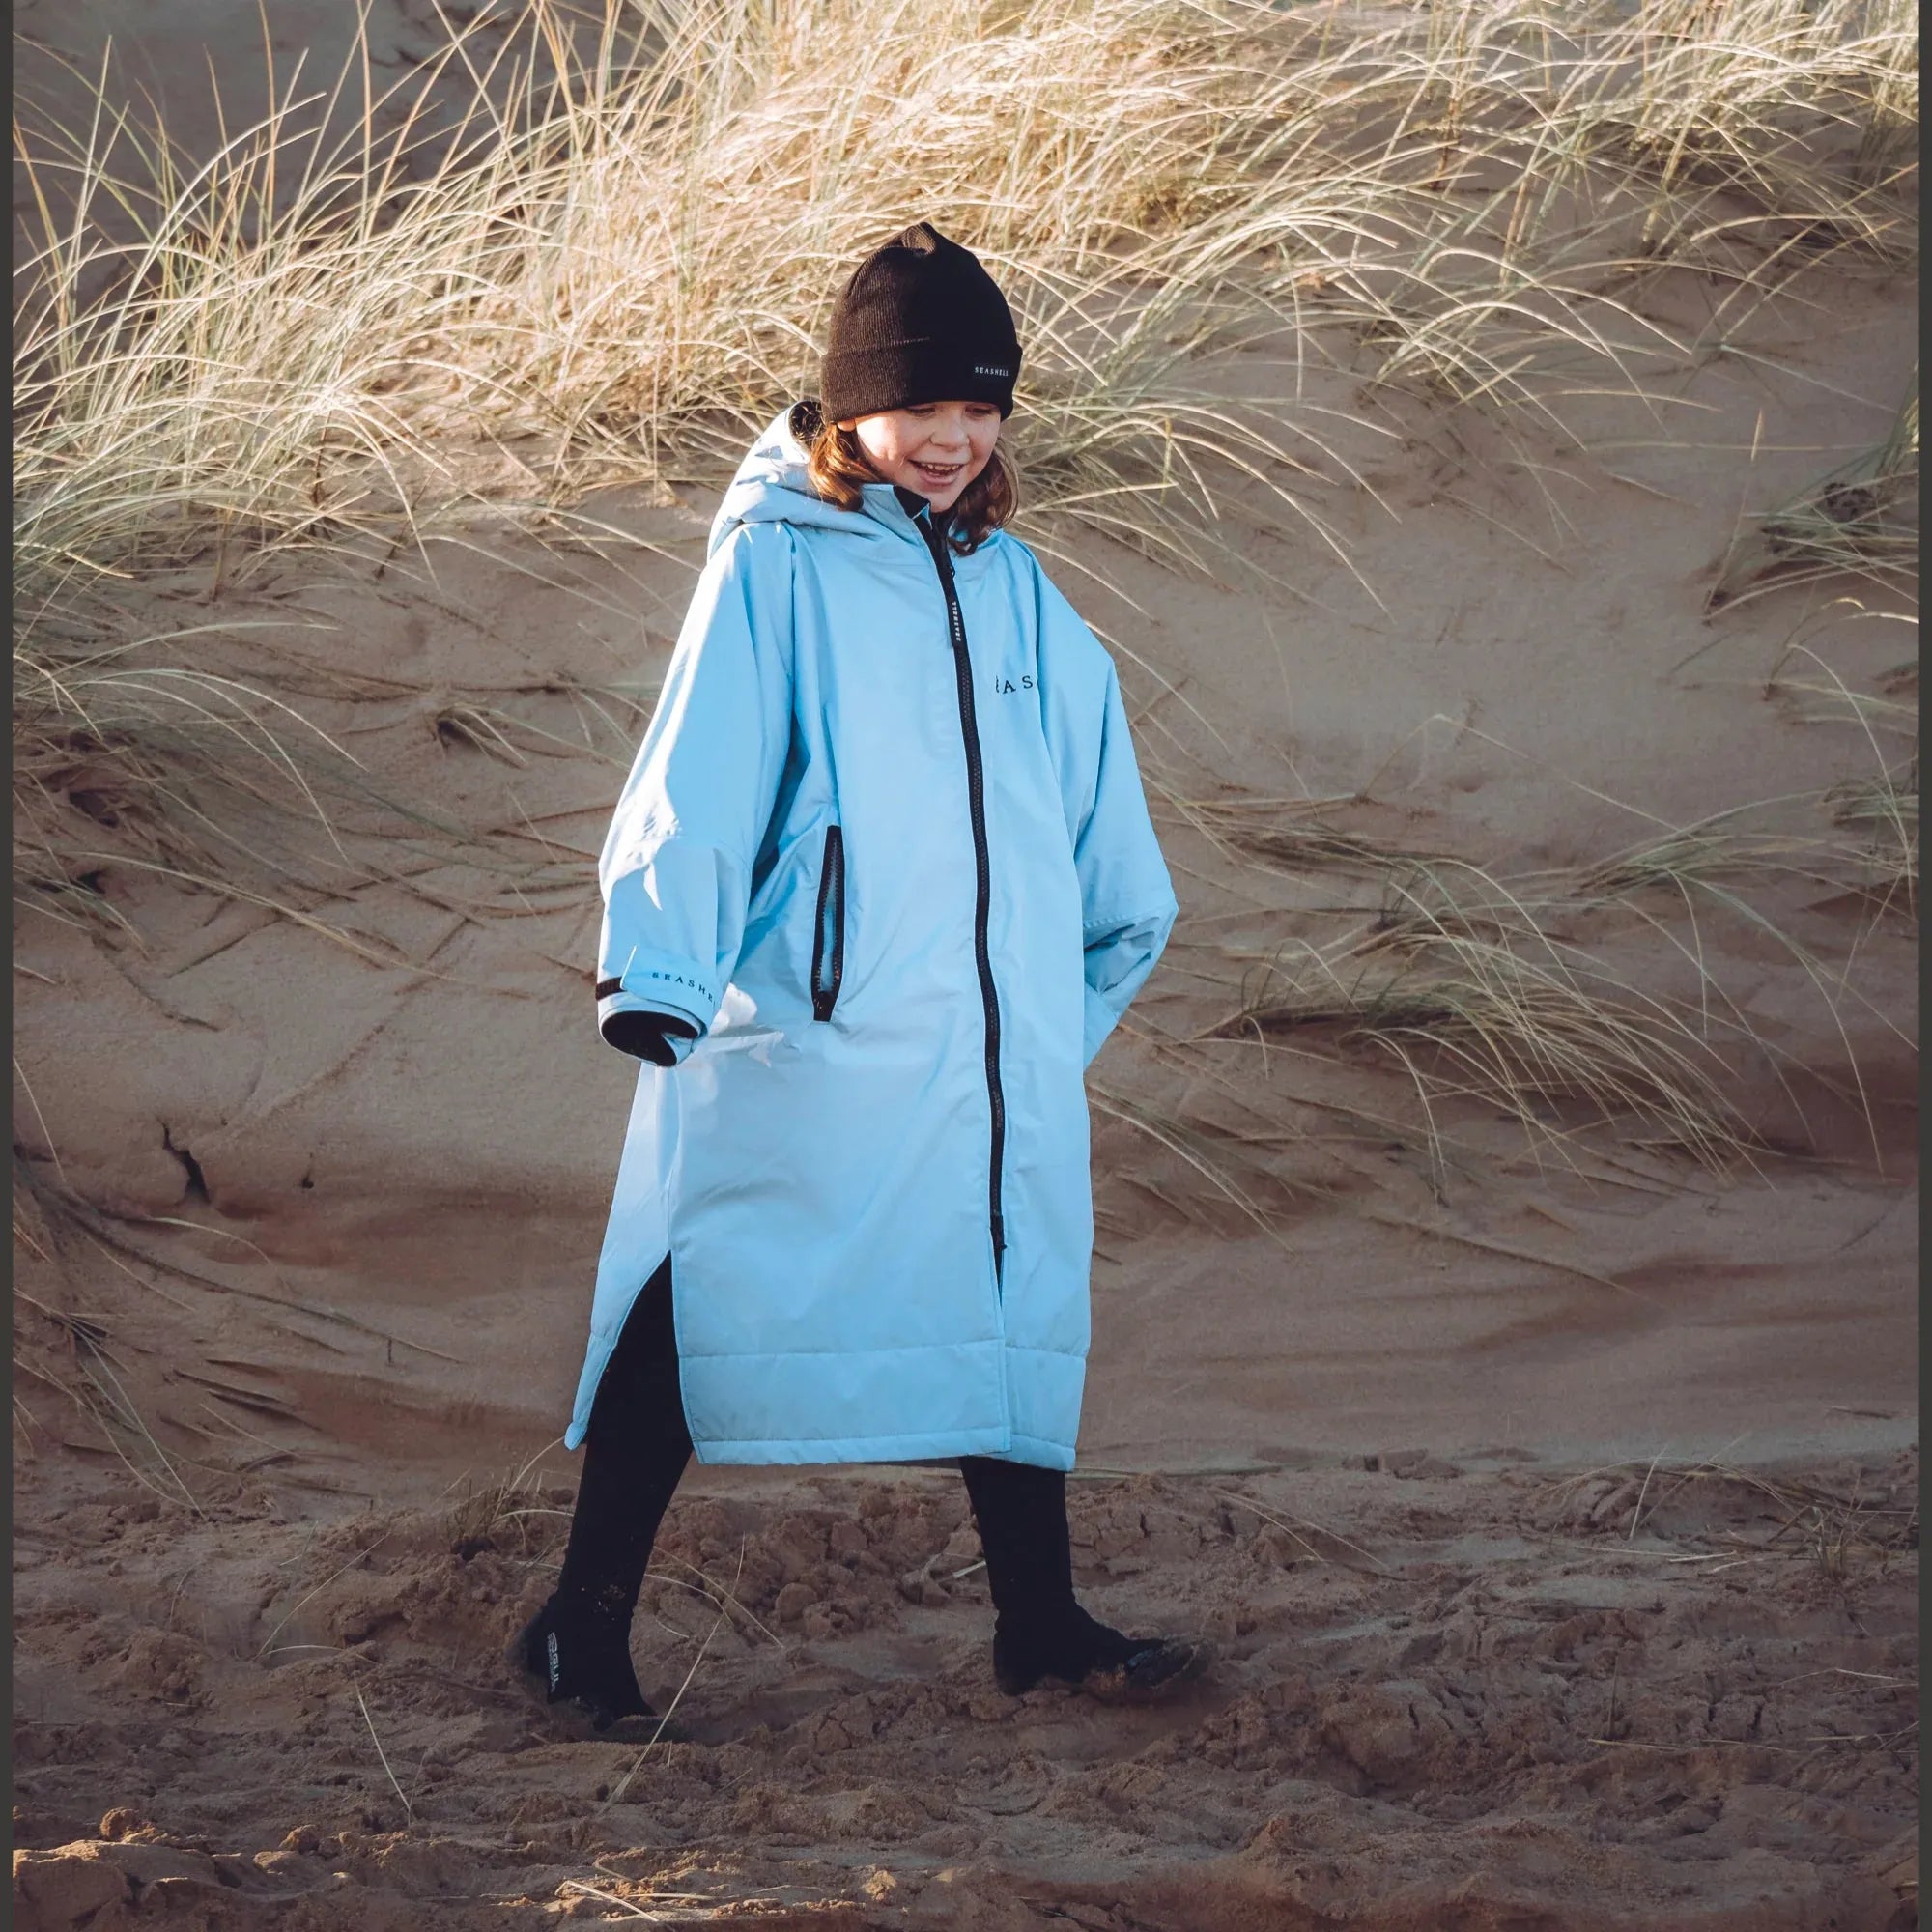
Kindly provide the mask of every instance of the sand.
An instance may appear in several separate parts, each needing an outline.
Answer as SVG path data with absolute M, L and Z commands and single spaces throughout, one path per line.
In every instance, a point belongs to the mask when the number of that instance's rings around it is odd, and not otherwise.
M 204 1492 L 203 1517 L 155 1499 L 79 1501 L 22 1524 L 16 1762 L 19 1925 L 480 1927 L 628 1915 L 614 1900 L 695 1924 L 727 1901 L 757 1901 L 756 1924 L 1026 1927 L 1877 1928 L 1914 1924 L 1916 1648 L 1911 1567 L 1861 1540 L 1916 1496 L 1916 1457 L 1841 1461 L 1785 1492 L 1752 1478 L 1644 1481 L 1642 1468 L 1563 1479 L 1520 1453 L 1451 1463 L 1413 1455 L 1256 1476 L 1076 1483 L 1072 1511 L 1082 1595 L 1122 1624 L 1204 1629 L 1220 1645 L 1216 1674 L 1167 1707 L 1120 1710 L 1058 1689 L 1009 1699 L 993 1687 L 983 1639 L 990 1612 L 957 1478 L 852 1472 L 692 1489 L 672 1509 L 637 1645 L 646 1689 L 679 1703 L 687 1743 L 559 1742 L 491 1662 L 504 1629 L 538 1604 L 568 1486 L 531 1490 L 514 1515 L 377 1505 L 327 1520 L 259 1480 Z
M 1064 532 L 1055 576 L 1120 650 L 1185 917 L 1162 972 L 1096 1066 L 1094 1341 L 1073 1508 L 1082 1596 L 1112 1623 L 1209 1635 L 1216 1666 L 1174 1703 L 1145 1711 L 993 1687 L 986 1591 L 956 1474 L 907 1468 L 695 1471 L 674 1504 L 636 1633 L 639 1674 L 689 1735 L 649 1748 L 563 1738 L 508 1678 L 500 1652 L 554 1574 L 575 1475 L 560 1448 L 631 1074 L 591 1027 L 592 856 L 687 595 L 713 498 L 589 505 L 630 547 L 487 530 L 404 557 L 278 565 L 210 606 L 213 557 L 129 595 L 130 623 L 255 623 L 228 651 L 361 759 L 368 795 L 327 794 L 346 859 L 312 822 L 260 826 L 318 930 L 267 910 L 246 864 L 226 896 L 108 864 L 107 896 L 140 936 L 112 943 L 30 911 L 16 924 L 15 1145 L 24 1175 L 15 1349 L 15 1922 L 24 1927 L 497 1928 L 554 1919 L 1167 1932 L 1203 1927 L 1902 1932 L 1917 1922 L 1916 943 L 1911 919 L 1811 878 L 1764 884 L 1776 927 L 1852 974 L 1829 1002 L 1801 955 L 1747 920 L 1701 923 L 1702 957 L 1768 1043 L 1737 1084 L 1763 1151 L 1722 1175 L 1599 1129 L 1556 1151 L 1466 1101 L 1428 1124 L 1400 1067 L 1348 1054 L 1202 1042 L 1311 889 L 1233 868 L 1176 803 L 1242 794 L 1317 800 L 1348 831 L 1519 873 L 1595 864 L 1659 827 L 1868 775 L 1908 741 L 1813 718 L 1787 653 L 1801 639 L 1856 690 L 1877 690 L 1908 647 L 1813 585 L 1706 611 L 1741 503 L 1774 502 L 1885 428 L 1916 354 L 1912 292 L 1821 288 L 1761 346 L 1786 367 L 1715 363 L 1682 382 L 1690 429 L 1584 398 L 1532 478 L 1471 420 L 1424 419 L 1357 450 L 1382 501 L 1332 485 L 1318 498 L 1359 573 L 1254 498 L 1235 566 L 1193 580 Z M 1290 1135 L 1265 1233 L 1118 1114 L 1259 1107 Z M 1661 989 L 1684 992 L 1685 957 L 1659 930 L 1605 940 Z M 168 86 L 186 87 L 185 33 L 142 41 Z M 79 43 L 109 19 L 22 9 Z

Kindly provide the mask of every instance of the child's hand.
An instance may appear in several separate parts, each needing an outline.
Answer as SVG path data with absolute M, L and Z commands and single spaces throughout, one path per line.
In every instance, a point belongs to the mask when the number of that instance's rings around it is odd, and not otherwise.
M 604 1040 L 623 1053 L 667 1067 L 674 1066 L 677 1057 L 668 1037 L 692 1041 L 697 1037 L 696 1029 L 681 1018 L 653 1011 L 630 1010 L 614 1013 L 602 1024 Z

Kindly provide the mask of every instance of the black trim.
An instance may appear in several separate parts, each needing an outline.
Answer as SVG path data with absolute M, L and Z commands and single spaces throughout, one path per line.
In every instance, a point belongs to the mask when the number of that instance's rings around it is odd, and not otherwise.
M 976 859 L 975 952 L 985 1019 L 985 1064 L 990 1121 L 989 1216 L 997 1277 L 1005 1249 L 1002 1201 L 1005 1126 L 1004 1095 L 1000 1072 L 1000 1012 L 989 950 L 990 861 L 985 826 L 983 772 L 973 692 L 973 674 L 961 611 L 956 592 L 951 551 L 940 520 L 925 514 L 915 519 L 931 554 L 946 601 L 967 769 L 969 809 Z
M 597 981 L 595 987 L 595 997 L 600 1000 L 622 991 L 622 979 L 618 978 L 610 978 Z
M 845 923 L 844 857 L 840 826 L 827 826 L 816 906 L 811 972 L 811 996 L 814 1021 L 830 1022 L 838 999 L 843 971 Z

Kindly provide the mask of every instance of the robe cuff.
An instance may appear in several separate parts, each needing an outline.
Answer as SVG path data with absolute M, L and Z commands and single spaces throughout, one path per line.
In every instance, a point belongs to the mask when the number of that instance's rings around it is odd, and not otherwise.
M 616 1013 L 632 1011 L 659 1013 L 688 1021 L 699 1039 L 705 1036 L 722 1001 L 722 991 L 714 991 L 693 963 L 636 953 L 624 973 L 601 979 L 596 985 L 599 1035 L 608 1019 Z M 666 1036 L 680 1063 L 696 1041 Z

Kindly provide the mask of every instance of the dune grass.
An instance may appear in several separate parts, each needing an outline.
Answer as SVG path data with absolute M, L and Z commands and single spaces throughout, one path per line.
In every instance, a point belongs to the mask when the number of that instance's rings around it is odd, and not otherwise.
M 1437 1111 L 1469 1099 L 1513 1118 L 1538 1146 L 1561 1150 L 1585 1122 L 1638 1131 L 1711 1167 L 1728 1166 L 1746 1150 L 1748 1134 L 1724 1096 L 1727 1068 L 1708 1037 L 1676 1006 L 1620 979 L 1585 946 L 1558 936 L 1557 900 L 1547 888 L 1535 897 L 1468 865 L 1416 867 L 1395 863 L 1386 869 L 1380 909 L 1355 919 L 1337 939 L 1289 942 L 1259 963 L 1237 1009 L 1215 1031 L 1229 1038 L 1329 1037 L 1343 1054 L 1365 1049 L 1400 1065 L 1414 1085 L 1435 1142 Z
M 292 865 L 285 849 L 270 855 L 250 848 L 242 825 L 295 812 L 309 816 L 336 848 L 319 788 L 355 771 L 357 762 L 290 703 L 258 684 L 229 675 L 208 664 L 208 627 L 166 637 L 111 639 L 111 618 L 102 612 L 94 630 L 43 621 L 15 645 L 14 670 L 14 839 L 15 895 L 61 918 L 118 918 L 97 886 L 100 868 L 129 861 L 188 878 L 285 880 Z
M 379 95 L 358 56 L 336 77 L 279 73 L 268 117 L 205 154 L 99 91 L 94 113 L 16 119 L 15 147 L 40 233 L 15 287 L 15 882 L 32 904 L 84 907 L 100 869 L 130 862 L 207 885 L 262 857 L 260 816 L 274 803 L 330 822 L 318 773 L 354 776 L 268 676 L 243 676 L 192 628 L 129 644 L 128 610 L 161 572 L 216 603 L 277 556 L 382 556 L 488 518 L 561 528 L 591 488 L 714 486 L 754 427 L 810 384 L 826 304 L 846 264 L 916 216 L 978 248 L 1013 297 L 1029 350 L 1012 428 L 1033 541 L 1076 563 L 1081 531 L 1106 533 L 1181 569 L 1227 566 L 1243 518 L 1350 560 L 1325 507 L 1365 487 L 1361 454 L 1431 411 L 1481 411 L 1510 438 L 1563 432 L 1566 397 L 1612 390 L 1663 416 L 1673 373 L 1735 349 L 1752 316 L 1815 273 L 1894 275 L 1916 258 L 1917 14 L 1904 0 L 1428 0 L 1397 9 L 1286 8 L 1254 0 L 832 0 L 812 8 L 649 0 L 593 18 L 540 0 L 506 38 L 473 20 L 404 87 Z M 1419 1071 L 1431 1093 L 1476 1094 L 1542 1122 L 1552 1099 L 1642 1120 L 1705 1160 L 1738 1148 L 1698 1017 L 1601 978 L 1515 890 L 1425 853 L 1382 853 L 1310 811 L 1245 824 L 1217 808 L 1251 864 L 1320 865 L 1388 883 L 1389 900 L 1369 927 L 1272 962 L 1240 1029 L 1337 1028 Z M 1814 570 L 1904 566 L 1894 525 L 1916 474 L 1916 395 L 1886 446 L 1754 526 L 1753 540 Z M 518 754 L 501 714 L 458 694 L 445 730 L 501 759 Z M 1654 297 L 1688 270 L 1714 293 L 1694 336 Z M 426 103 L 453 80 L 463 108 L 450 128 Z
M 449 1549 L 465 1561 L 481 1550 L 495 1550 L 514 1560 L 549 1559 L 561 1538 L 558 1521 L 568 1522 L 568 1512 L 547 1502 L 534 1465 L 552 1445 L 548 1445 L 519 1467 L 486 1480 L 465 1477 L 460 1493 L 443 1520 Z
M 1860 1481 L 1834 1486 L 1783 1472 L 1744 1468 L 1720 1460 L 1680 1461 L 1660 1456 L 1647 1462 L 1630 1462 L 1578 1471 L 1548 1487 L 1546 1493 L 1582 1519 L 1634 1544 L 1639 1533 L 1703 1548 L 1674 1560 L 1732 1567 L 1748 1558 L 1779 1556 L 1811 1562 L 1833 1580 L 1918 1548 L 1919 1534 L 1918 1497 L 1884 1484 L 1867 1493 Z
M 1452 1123 L 1486 1115 L 1514 1123 L 1533 1156 L 1578 1166 L 1586 1136 L 1723 1172 L 1773 1151 L 1740 1106 L 1741 1075 L 1748 1068 L 1773 1079 L 1799 1123 L 1807 1122 L 1806 1090 L 1832 1092 L 1863 1119 L 1873 1156 L 1883 1166 L 1882 1138 L 1855 1040 L 1876 1029 L 1914 1044 L 1861 988 L 1855 971 L 1866 931 L 1833 945 L 1802 933 L 1796 906 L 1856 889 L 1866 895 L 1873 919 L 1908 910 L 1916 899 L 1916 762 L 1819 793 L 1765 801 L 1647 837 L 1597 862 L 1514 876 L 1455 857 L 1417 855 L 1346 829 L 1346 808 L 1365 801 L 1188 800 L 1162 786 L 1169 808 L 1224 850 L 1305 888 L 1293 904 L 1242 917 L 1247 937 L 1211 949 L 1244 973 L 1239 1001 L 1205 1037 L 1347 1062 L 1379 1058 L 1406 1076 L 1437 1180 L 1465 1155 Z M 1719 961 L 1722 927 L 1782 955 L 1816 1001 L 1836 1070 L 1803 1064 L 1755 1019 Z M 1251 1133 L 1217 1126 L 1200 1100 L 1156 1121 L 1164 1144 L 1243 1208 L 1264 1193 L 1270 1158 Z M 1362 1118 L 1357 1136 L 1389 1129 L 1397 1146 L 1413 1130 L 1406 1122 Z
M 1830 790 L 1825 801 L 1833 820 L 1863 840 L 1872 887 L 1910 915 L 1916 913 L 1918 879 L 1918 840 L 1919 802 L 1918 761 L 1916 754 L 1903 766 L 1864 780 L 1847 781 Z
M 1916 586 L 1918 566 L 1918 384 L 1916 369 L 1904 400 L 1885 439 L 1823 474 L 1788 502 L 1755 515 L 1734 540 L 1709 598 L 1712 608 L 1735 604 L 1749 595 L 1842 576 L 1866 579 L 1876 585 Z
M 335 542 L 490 493 L 565 502 L 593 482 L 710 480 L 772 409 L 809 384 L 822 315 L 843 264 L 920 213 L 976 245 L 1013 293 L 1030 348 L 1016 430 L 1034 503 L 1179 553 L 1224 505 L 1213 479 L 1259 471 L 1313 531 L 1316 514 L 1290 479 L 1349 475 L 1293 367 L 1342 361 L 1384 384 L 1547 411 L 1535 379 L 1559 361 L 1603 380 L 1647 347 L 1688 348 L 1644 315 L 1633 288 L 1671 266 L 1716 261 L 1752 300 L 1815 260 L 1909 261 L 1914 16 L 1901 0 L 1654 0 L 1634 10 L 1435 2 L 1396 13 L 1283 10 L 1247 0 L 923 0 L 779 10 L 716 1 L 613 10 L 588 48 L 549 0 L 479 70 L 475 24 L 386 103 L 358 75 L 289 79 L 267 121 L 198 160 L 160 128 L 103 111 L 83 127 L 15 129 L 43 227 L 39 256 L 16 285 L 16 559 L 32 604 L 77 577 L 156 558 L 213 557 L 217 578 L 287 544 Z M 1216 355 L 1265 338 L 1286 361 L 1284 391 L 1257 408 L 1213 384 Z M 431 144 L 420 102 L 458 65 L 476 75 L 463 124 Z M 359 127 L 325 143 L 319 102 L 361 83 Z M 514 488 L 479 479 L 476 449 L 513 450 Z

